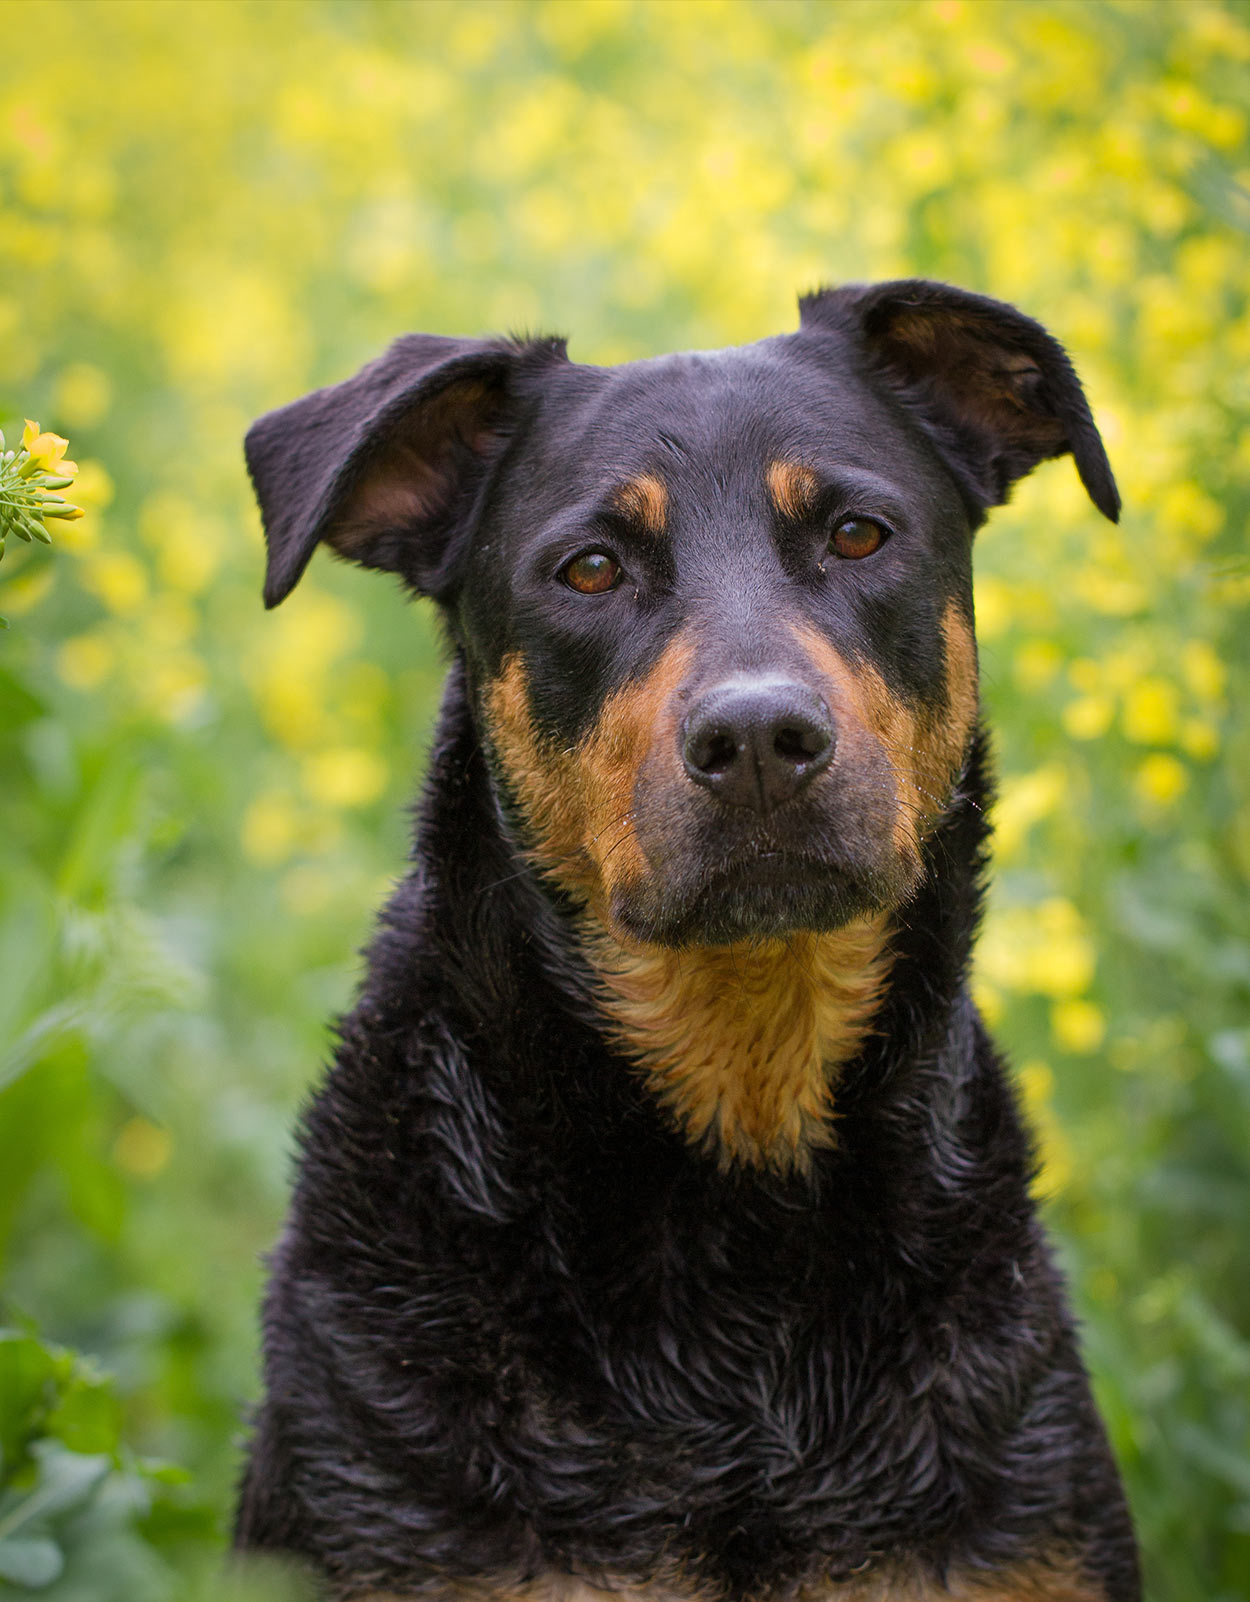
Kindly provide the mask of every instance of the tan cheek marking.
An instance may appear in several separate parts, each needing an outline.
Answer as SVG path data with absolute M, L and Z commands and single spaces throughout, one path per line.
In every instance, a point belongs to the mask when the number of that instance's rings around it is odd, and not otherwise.
M 768 465 L 765 477 L 770 496 L 777 511 L 784 517 L 797 521 L 810 514 L 814 507 L 819 488 L 819 479 L 813 470 L 799 462 L 778 460 Z
M 717 1150 L 723 1167 L 735 1162 L 787 1171 L 807 1169 L 813 1149 L 833 1144 L 833 1071 L 859 1051 L 879 1002 L 891 962 L 887 919 L 883 913 L 827 935 L 803 932 L 778 940 L 674 949 L 623 943 L 600 927 L 587 931 L 587 949 L 604 986 L 604 1004 L 623 1047 L 644 1070 L 648 1087 L 694 1144 Z
M 804 625 L 795 630 L 797 638 L 824 680 L 824 687 L 836 720 L 842 762 L 870 762 L 873 756 L 883 757 L 894 780 L 896 807 L 893 836 L 896 851 L 919 867 L 920 822 L 926 810 L 915 784 L 910 762 L 918 739 L 915 715 L 891 693 L 880 673 L 868 663 L 852 665 L 813 627 Z
M 853 734 L 872 738 L 887 759 L 894 776 L 898 802 L 894 831 L 894 845 L 901 854 L 918 860 L 920 844 L 944 808 L 975 727 L 979 704 L 976 649 L 972 631 L 954 600 L 947 605 L 941 624 L 945 647 L 946 704 L 929 718 L 900 702 L 871 663 L 849 664 L 815 628 L 804 627 L 796 631 L 802 645 L 823 675 L 839 725 L 839 740 L 845 742 L 845 720 L 850 717 Z
M 910 777 L 919 808 L 928 816 L 928 827 L 944 806 L 962 766 L 975 727 L 979 706 L 979 692 L 976 648 L 973 632 L 954 601 L 948 603 L 941 624 L 945 647 L 945 694 L 943 707 L 916 720 L 911 754 Z
M 972 626 L 954 601 L 948 604 L 941 622 L 946 646 L 946 676 L 947 706 L 943 724 L 946 736 L 944 755 L 947 765 L 956 767 L 962 762 L 975 729 L 979 712 L 979 678 L 977 648 Z
M 611 497 L 617 509 L 646 532 L 658 536 L 665 532 L 668 517 L 669 503 L 667 487 L 657 475 L 648 473 L 635 476 L 619 486 Z
M 559 750 L 553 743 L 540 739 L 532 720 L 525 667 L 519 655 L 507 657 L 502 674 L 492 685 L 486 699 L 486 715 L 494 751 L 522 809 L 533 836 L 533 851 L 541 866 L 568 889 L 585 889 L 589 864 L 583 858 L 583 799 L 574 780 L 572 752 Z
M 563 750 L 538 736 L 533 725 L 524 666 L 519 656 L 511 656 L 487 697 L 487 717 L 495 750 L 522 807 L 531 830 L 533 852 L 540 865 L 559 885 L 582 898 L 602 918 L 615 887 L 632 878 L 644 877 L 651 871 L 637 835 L 632 809 L 639 773 L 651 753 L 671 750 L 676 765 L 676 691 L 686 674 L 694 649 L 693 642 L 679 635 L 667 648 L 647 677 L 625 686 L 606 701 L 594 729 L 578 746 Z

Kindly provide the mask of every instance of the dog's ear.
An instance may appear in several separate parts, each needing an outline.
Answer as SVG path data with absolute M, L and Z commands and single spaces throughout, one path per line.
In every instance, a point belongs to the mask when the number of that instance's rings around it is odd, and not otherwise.
M 1071 451 L 1081 480 L 1097 508 L 1112 521 L 1118 521 L 1120 500 L 1111 469 L 1080 384 L 1065 351 L 1039 324 L 1006 304 L 929 280 L 907 280 L 823 290 L 800 300 L 802 329 L 829 329 L 861 340 L 875 366 L 910 408 L 927 423 L 927 431 L 952 468 L 984 506 L 1004 502 L 1014 481 L 1045 459 Z
M 260 418 L 248 432 L 244 447 L 266 534 L 268 553 L 264 598 L 270 608 L 284 599 L 298 581 L 319 541 L 366 566 L 397 572 L 416 590 L 436 591 L 443 563 L 456 530 L 468 516 L 485 475 L 505 445 L 516 413 L 515 378 L 519 366 L 564 359 L 563 341 L 508 342 L 407 335 L 395 341 L 385 354 L 345 382 L 320 390 Z

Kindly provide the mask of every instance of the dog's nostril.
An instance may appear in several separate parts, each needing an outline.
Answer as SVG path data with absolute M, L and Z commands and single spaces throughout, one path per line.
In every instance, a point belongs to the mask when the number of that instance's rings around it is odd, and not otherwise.
M 711 775 L 722 773 L 736 761 L 739 753 L 735 739 L 723 733 L 714 732 L 699 741 L 691 752 L 691 761 L 701 772 Z
M 829 746 L 830 738 L 828 730 L 812 724 L 786 726 L 779 729 L 774 738 L 774 750 L 779 757 L 796 765 L 809 761 L 818 756 Z

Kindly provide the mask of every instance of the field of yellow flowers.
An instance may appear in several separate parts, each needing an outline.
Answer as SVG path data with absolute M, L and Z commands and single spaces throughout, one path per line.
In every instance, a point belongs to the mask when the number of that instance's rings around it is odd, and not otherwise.
M 11 543 L 0 572 L 0 1052 L 0 1595 L 63 1602 L 159 1602 L 226 1595 L 218 1567 L 255 1359 L 259 1259 L 282 1217 L 293 1116 L 328 1048 L 327 1015 L 349 998 L 372 907 L 405 858 L 406 818 L 442 671 L 432 620 L 373 577 L 319 558 L 280 613 L 260 609 L 261 547 L 239 445 L 253 415 L 352 370 L 399 331 L 558 330 L 577 358 L 604 361 L 751 339 L 795 326 L 795 292 L 819 283 L 901 275 L 939 276 L 1019 303 L 1066 342 L 1086 382 L 1126 500 L 1118 528 L 1097 517 L 1067 461 L 1042 467 L 980 538 L 977 599 L 986 696 L 999 748 L 996 875 L 977 984 L 1041 1136 L 1041 1185 L 1072 1279 L 1097 1387 L 1131 1491 L 1156 1602 L 1245 1602 L 1250 1577 L 1250 563 L 1250 4 L 1239 0 L 178 0 L 28 0 L 0 5 L 0 424 L 14 444 L 27 417 L 71 441 L 82 520 L 54 523 L 52 547 Z

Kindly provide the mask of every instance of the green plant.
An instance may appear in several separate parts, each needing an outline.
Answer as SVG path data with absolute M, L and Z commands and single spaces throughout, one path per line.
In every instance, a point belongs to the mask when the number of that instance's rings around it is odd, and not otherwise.
M 19 450 L 8 449 L 0 431 L 0 558 L 3 557 L 7 536 L 11 534 L 28 543 L 32 540 L 50 543 L 51 537 L 46 527 L 46 519 L 75 519 L 83 515 L 82 509 L 65 500 L 59 492 L 71 485 L 78 470 L 77 464 L 64 458 L 69 441 L 59 436 L 41 431 L 37 423 L 27 420 Z M 0 627 L 7 627 L 7 620 L 0 616 Z

